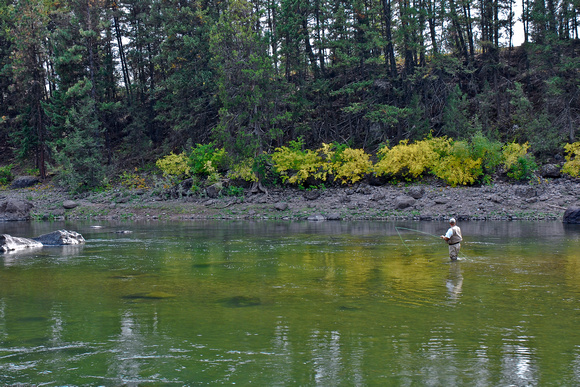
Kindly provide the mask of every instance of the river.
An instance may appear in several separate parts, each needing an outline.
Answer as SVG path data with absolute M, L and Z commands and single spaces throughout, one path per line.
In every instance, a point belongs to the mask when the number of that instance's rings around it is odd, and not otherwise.
M 458 262 L 449 263 L 446 244 L 438 238 L 449 225 L 437 222 L 345 222 L 203 221 L 197 222 L 154 222 L 0 223 L 0 233 L 30 237 L 62 228 L 80 232 L 86 239 L 85 246 L 57 247 L 0 255 L 0 384 L 105 385 L 176 385 L 227 384 L 267 386 L 409 385 L 490 386 L 580 385 L 580 226 L 566 226 L 559 222 L 459 222 L 465 239 Z

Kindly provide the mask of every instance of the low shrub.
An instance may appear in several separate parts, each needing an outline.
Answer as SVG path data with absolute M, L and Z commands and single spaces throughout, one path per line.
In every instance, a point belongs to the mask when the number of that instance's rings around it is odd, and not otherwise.
M 317 150 L 322 160 L 322 167 L 331 175 L 333 175 L 335 180 L 340 180 L 342 184 L 351 184 L 361 180 L 367 174 L 373 172 L 373 164 L 370 159 L 370 155 L 366 153 L 363 149 L 353 149 L 345 145 L 341 145 L 336 143 L 330 144 L 323 143 L 321 148 Z
M 156 165 L 162 172 L 164 176 L 188 177 L 191 173 L 191 169 L 188 163 L 188 158 L 184 152 L 176 155 L 172 151 L 170 154 L 156 161 Z
M 374 167 L 374 171 L 377 176 L 389 175 L 409 180 L 415 179 L 429 170 L 440 156 L 436 151 L 435 145 L 441 145 L 448 140 L 431 139 L 427 139 L 410 144 L 405 139 L 390 149 L 386 146 L 379 150 L 378 154 L 379 160 Z
M 455 141 L 446 149 L 445 153 L 442 153 L 440 158 L 436 159 L 432 168 L 434 174 L 452 186 L 473 184 L 483 174 L 482 167 L 482 158 L 473 158 L 470 146 L 466 141 Z
M 508 177 L 517 180 L 529 180 L 532 176 L 534 171 L 537 170 L 537 165 L 533 156 L 528 153 L 529 145 L 527 142 L 523 144 L 518 144 L 513 142 L 505 145 L 502 149 L 502 162 L 506 170 Z
M 574 177 L 580 177 L 580 141 L 570 144 L 566 144 L 564 147 L 566 153 L 565 157 L 566 161 L 562 169 L 562 172 Z
M 323 167 L 323 160 L 316 151 L 308 150 L 302 150 L 304 140 L 300 139 L 296 141 L 290 141 L 289 146 L 283 146 L 275 149 L 272 155 L 272 159 L 274 163 L 274 168 L 281 176 L 283 182 L 298 185 L 303 183 L 309 178 L 319 179 L 325 182 L 328 172 Z
M 188 164 L 191 169 L 191 173 L 213 177 L 217 174 L 222 167 L 222 162 L 226 154 L 225 150 L 222 148 L 216 148 L 212 142 L 208 144 L 197 144 L 191 151 L 188 157 Z
M 6 185 L 12 181 L 14 177 L 12 173 L 12 169 L 14 166 L 13 164 L 9 164 L 3 167 L 0 167 L 0 185 Z

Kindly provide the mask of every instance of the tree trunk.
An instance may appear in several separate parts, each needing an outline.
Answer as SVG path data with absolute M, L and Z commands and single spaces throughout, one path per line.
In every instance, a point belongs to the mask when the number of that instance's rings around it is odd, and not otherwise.
M 386 54 L 386 63 L 390 74 L 393 79 L 397 76 L 396 59 L 395 61 L 394 49 L 391 26 L 392 15 L 391 6 L 391 0 L 382 0 L 383 8 L 383 15 L 385 26 L 385 40 L 387 41 Z

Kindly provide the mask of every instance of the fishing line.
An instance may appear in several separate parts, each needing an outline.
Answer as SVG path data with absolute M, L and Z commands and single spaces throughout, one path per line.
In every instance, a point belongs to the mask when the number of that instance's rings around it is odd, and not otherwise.
M 398 229 L 400 229 L 412 231 L 424 234 L 437 238 L 439 238 L 439 236 L 418 230 L 409 228 L 396 226 L 395 228 L 397 231 L 398 233 Z
M 404 241 L 397 227 L 395 227 L 395 229 L 397 232 L 399 236 L 401 241 L 405 247 L 406 247 L 409 252 L 411 252 L 411 250 Z
M 420 233 L 434 237 L 439 239 L 440 237 L 436 235 L 418 230 L 404 227 L 396 226 L 395 225 L 395 230 L 396 230 L 403 244 L 407 249 L 410 253 L 412 251 L 404 241 L 398 229 L 412 231 L 419 233 Z M 464 259 L 468 257 L 462 252 L 459 253 L 460 257 Z

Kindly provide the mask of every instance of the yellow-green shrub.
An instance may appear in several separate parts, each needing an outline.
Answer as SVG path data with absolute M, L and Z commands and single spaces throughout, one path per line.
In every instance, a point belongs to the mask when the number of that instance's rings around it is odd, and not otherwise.
M 327 171 L 322 167 L 323 163 L 323 159 L 315 152 L 311 150 L 305 150 L 299 149 L 302 145 L 302 141 L 291 142 L 289 147 L 283 146 L 275 149 L 271 159 L 274 161 L 274 168 L 281 176 L 283 181 L 293 184 L 300 184 L 307 180 L 309 177 L 326 181 Z
M 522 157 L 526 155 L 529 148 L 528 142 L 522 144 L 518 144 L 514 142 L 505 145 L 502 149 L 502 154 L 503 164 L 506 169 L 507 170 L 516 165 L 519 157 Z
M 529 180 L 534 172 L 537 168 L 537 165 L 532 154 L 528 154 L 529 145 L 527 142 L 523 144 L 517 144 L 512 142 L 504 146 L 502 150 L 503 165 L 505 166 L 508 176 L 516 180 Z
M 562 169 L 562 172 L 571 175 L 569 176 L 580 177 L 580 142 L 576 142 L 574 143 L 565 145 L 564 148 L 567 153 L 565 157 L 566 161 Z
M 258 177 L 257 177 L 253 167 L 255 162 L 253 158 L 249 158 L 233 166 L 231 170 L 228 173 L 228 177 L 232 179 L 240 179 L 249 182 L 258 182 Z
M 430 169 L 439 155 L 436 150 L 443 147 L 448 140 L 445 138 L 440 139 L 428 139 L 416 142 L 412 144 L 408 144 L 408 140 L 404 140 L 392 148 L 385 147 L 378 151 L 379 160 L 374 167 L 375 174 L 379 176 L 384 175 L 400 175 L 405 178 L 416 178 Z
M 335 179 L 340 179 L 343 184 L 354 183 L 362 179 L 364 175 L 372 171 L 373 165 L 370 159 L 370 155 L 361 149 L 346 148 L 340 152 L 335 161 L 331 161 L 324 167 L 335 176 Z M 319 149 L 319 152 L 324 152 L 324 147 L 328 144 L 323 144 L 323 148 Z
M 434 163 L 432 170 L 436 176 L 444 180 L 450 185 L 455 186 L 459 184 L 464 185 L 476 183 L 477 178 L 483 174 L 482 167 L 482 158 L 475 159 L 471 157 L 469 144 L 464 141 L 454 141 L 449 147 L 445 146 L 446 149 L 441 148 L 440 150 L 445 152 Z
M 162 171 L 165 176 L 173 176 L 180 177 L 189 176 L 191 171 L 188 162 L 188 158 L 185 153 L 182 153 L 177 155 L 172 152 L 170 154 L 156 161 L 156 166 Z

